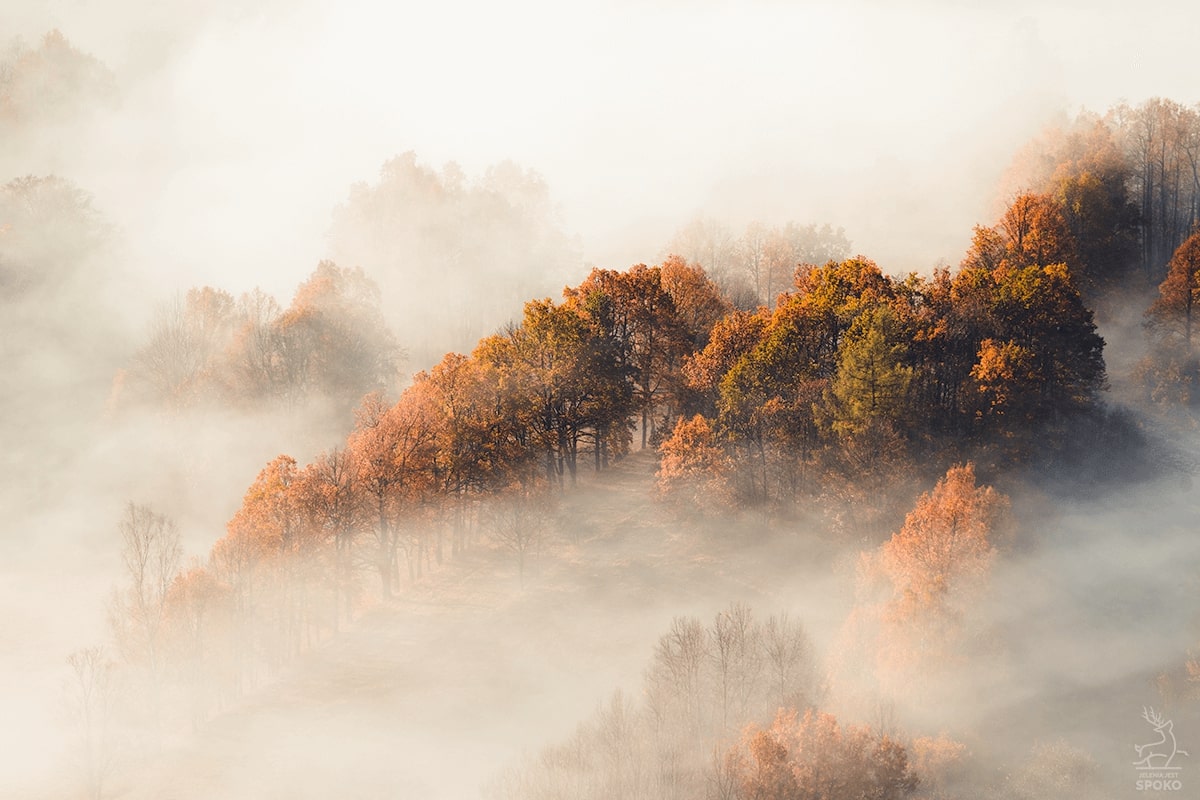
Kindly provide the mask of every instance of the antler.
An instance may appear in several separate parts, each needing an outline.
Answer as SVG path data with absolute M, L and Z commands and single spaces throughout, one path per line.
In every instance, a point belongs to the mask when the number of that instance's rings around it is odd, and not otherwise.
M 1163 716 L 1155 711 L 1152 706 L 1148 711 L 1144 706 L 1143 709 L 1143 718 L 1152 725 L 1156 727 L 1160 727 L 1165 723 Z

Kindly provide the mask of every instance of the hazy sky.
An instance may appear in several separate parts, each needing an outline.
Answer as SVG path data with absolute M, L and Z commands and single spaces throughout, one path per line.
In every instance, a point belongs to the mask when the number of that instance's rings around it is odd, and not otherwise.
M 1195 3 L 1130 3 L 637 2 L 386 3 L 347 2 L 159 4 L 20 1 L 13 32 L 32 40 L 52 26 L 115 69 L 125 98 L 119 115 L 96 133 L 93 148 L 30 166 L 28 171 L 61 171 L 95 193 L 102 208 L 135 234 L 134 255 L 172 286 L 216 281 L 236 291 L 257 283 L 286 295 L 322 254 L 330 210 L 354 181 L 372 180 L 385 158 L 412 148 L 428 164 L 457 160 L 471 173 L 509 157 L 544 174 L 571 230 L 582 235 L 585 259 L 614 268 L 653 258 L 675 227 L 698 212 L 741 223 L 750 218 L 843 224 L 857 249 L 894 271 L 958 261 L 974 222 L 989 221 L 995 181 L 1017 146 L 1058 113 L 1162 94 L 1187 103 L 1198 100 L 1186 60 L 1200 16 Z

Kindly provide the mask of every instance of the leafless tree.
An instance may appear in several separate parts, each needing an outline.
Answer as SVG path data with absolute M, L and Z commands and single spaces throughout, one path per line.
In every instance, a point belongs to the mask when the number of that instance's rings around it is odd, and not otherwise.
M 78 745 L 86 797 L 92 800 L 99 800 L 103 794 L 104 782 L 113 767 L 113 747 L 111 727 L 114 698 L 113 664 L 101 646 L 94 646 L 73 652 L 66 660 L 71 671 L 64 688 L 69 712 L 73 718 L 79 738 Z
M 774 701 L 781 706 L 812 702 L 814 669 L 812 644 L 802 624 L 789 618 L 787 612 L 770 616 L 762 628 L 763 650 L 771 677 Z
M 179 573 L 182 553 L 179 534 L 174 522 L 147 506 L 129 503 L 119 523 L 122 559 L 126 568 L 128 583 L 123 591 L 118 591 L 112 612 L 112 621 L 122 655 L 127 662 L 145 670 L 150 684 L 149 701 L 156 731 L 158 727 L 160 679 L 163 668 L 162 643 L 168 593 L 171 585 Z
M 516 556 L 520 583 L 523 589 L 528 560 L 539 553 L 544 536 L 550 507 L 550 496 L 534 491 L 516 491 L 508 496 L 497 499 L 492 509 L 492 532 L 496 541 Z
M 709 635 L 711 643 L 709 654 L 715 668 L 715 681 L 721 707 L 721 732 L 726 732 L 729 726 L 730 710 L 735 711 L 735 719 L 741 720 L 748 711 L 761 667 L 760 634 L 749 607 L 740 603 L 733 603 L 729 608 L 718 613 Z M 735 702 L 737 709 L 730 709 Z

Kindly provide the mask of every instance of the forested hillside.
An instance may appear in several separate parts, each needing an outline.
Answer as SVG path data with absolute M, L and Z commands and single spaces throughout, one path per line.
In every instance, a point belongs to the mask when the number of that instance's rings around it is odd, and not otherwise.
M 407 150 L 327 202 L 325 245 L 306 262 L 166 292 L 146 280 L 172 264 L 131 265 L 140 233 L 117 224 L 123 204 L 55 174 L 11 174 L 0 188 L 0 359 L 5 375 L 0 496 L 12 509 L 3 539 L 14 607 L 27 606 L 10 658 L 36 663 L 31 640 L 80 634 L 58 672 L 3 666 L 55 687 L 56 721 L 17 709 L 44 761 L 10 783 L 28 797 L 452 796 L 477 789 L 494 798 L 710 798 L 714 800 L 1108 797 L 1132 780 L 1138 704 L 1155 733 L 1178 731 L 1180 758 L 1200 736 L 1190 582 L 1195 566 L 1193 482 L 1200 400 L 1200 108 L 1157 98 L 1061 121 L 1022 147 L 1002 174 L 997 217 L 980 220 L 955 260 L 902 271 L 855 252 L 850 230 L 782 208 L 756 218 L 681 214 L 637 264 L 588 265 L 542 174 L 509 160 L 434 168 Z M 54 33 L 0 52 L 0 131 L 14 142 L 2 165 L 107 142 L 127 91 L 146 90 Z M 295 285 L 290 299 L 261 285 Z

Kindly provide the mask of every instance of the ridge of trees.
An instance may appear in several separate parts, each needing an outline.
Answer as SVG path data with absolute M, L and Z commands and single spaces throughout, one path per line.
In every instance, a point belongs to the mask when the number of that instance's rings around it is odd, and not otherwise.
M 131 582 L 114 602 L 120 651 L 152 677 L 154 719 L 167 703 L 169 669 L 198 721 L 352 618 L 366 594 L 360 575 L 372 574 L 385 601 L 441 560 L 469 550 L 489 534 L 515 554 L 521 571 L 540 534 L 531 520 L 589 467 L 599 473 L 640 443 L 660 453 L 659 489 L 683 508 L 755 508 L 771 513 L 809 504 L 833 505 L 839 526 L 869 533 L 887 529 L 893 512 L 882 499 L 899 475 L 956 464 L 863 569 L 879 594 L 871 611 L 882 642 L 932 634 L 952 642 L 962 587 L 987 572 L 1005 500 L 976 482 L 974 463 L 991 473 L 1060 446 L 1077 422 L 1099 412 L 1106 381 L 1103 344 L 1079 283 L 1093 293 L 1128 281 L 1129 178 L 1092 178 L 1080 164 L 1109 163 L 1086 148 L 1055 191 L 1017 195 L 994 227 L 979 227 L 959 269 L 893 278 L 864 256 L 796 266 L 790 285 L 772 304 L 743 309 L 698 265 L 677 256 L 624 271 L 594 269 L 580 285 L 525 304 L 521 319 L 417 375 L 395 401 L 383 392 L 394 372 L 395 345 L 382 322 L 378 292 L 363 272 L 322 262 L 286 311 L 259 292 L 240 300 L 210 288 L 196 290 L 164 317 L 129 373 L 170 403 L 293 396 L 314 387 L 359 404 L 346 442 L 303 465 L 283 454 L 265 465 L 207 559 L 182 566 L 169 523 L 144 507 L 130 506 L 127 524 L 151 544 L 125 543 Z M 894 767 L 896 751 L 820 717 L 783 715 L 772 729 L 756 729 L 724 763 L 731 797 L 763 795 L 751 774 L 791 787 L 805 768 L 785 744 L 813 726 L 880 751 Z M 1176 248 L 1148 318 L 1164 350 L 1185 355 L 1178 374 L 1195 373 L 1191 313 L 1199 280 L 1196 233 Z M 751 625 L 735 607 L 707 634 L 699 623 L 679 622 L 664 640 L 686 725 L 711 731 L 716 715 L 685 690 L 716 651 L 704 650 L 725 625 Z M 720 733 L 749 707 L 748 700 L 731 713 L 731 684 L 723 682 Z M 1134 216 L 1136 236 L 1170 240 L 1179 232 L 1159 217 L 1157 234 Z M 1080 142 L 1112 144 L 1112 130 L 1099 123 Z M 903 674 L 916 668 L 893 652 L 888 669 Z M 900 797 L 913 790 L 902 768 L 893 784 Z M 1159 252 L 1139 238 L 1146 265 Z M 1112 246 L 1088 250 L 1107 230 Z M 135 565 L 162 568 L 149 579 Z
M 315 395 L 333 399 L 345 414 L 366 393 L 395 387 L 402 351 L 382 319 L 378 288 L 359 268 L 346 269 L 324 260 L 298 288 L 287 309 L 257 288 L 235 300 L 228 292 L 208 286 L 189 290 L 185 296 L 161 307 L 151 324 L 147 339 L 118 379 L 121 403 L 149 402 L 160 407 L 179 408 L 210 403 L 243 408 L 270 403 L 297 404 Z
M 1080 256 L 1076 271 L 1081 289 L 1092 299 L 1112 289 L 1156 286 L 1165 277 L 1168 260 L 1200 220 L 1200 108 L 1161 98 L 1152 98 L 1136 106 L 1121 103 L 1101 115 L 1085 111 L 1065 125 L 1047 131 L 1020 151 L 1003 183 L 1008 194 L 1033 192 L 1047 195 L 1061 209 Z
M 844 229 L 829 225 L 803 224 L 791 221 L 781 225 L 770 225 L 757 221 L 749 222 L 739 235 L 726 224 L 712 218 L 696 217 L 675 232 L 664 251 L 664 257 L 675 254 L 693 263 L 703 264 L 710 277 L 737 308 L 750 311 L 761 305 L 772 306 L 779 294 L 789 288 L 797 264 L 823 264 L 848 258 L 854 252 Z
M 74 47 L 58 29 L 45 34 L 36 46 L 30 46 L 19 39 L 8 42 L 0 54 L 0 130 L 12 136 L 37 124 L 67 122 L 87 106 L 96 103 L 112 105 L 117 99 L 115 76 L 102 62 Z

